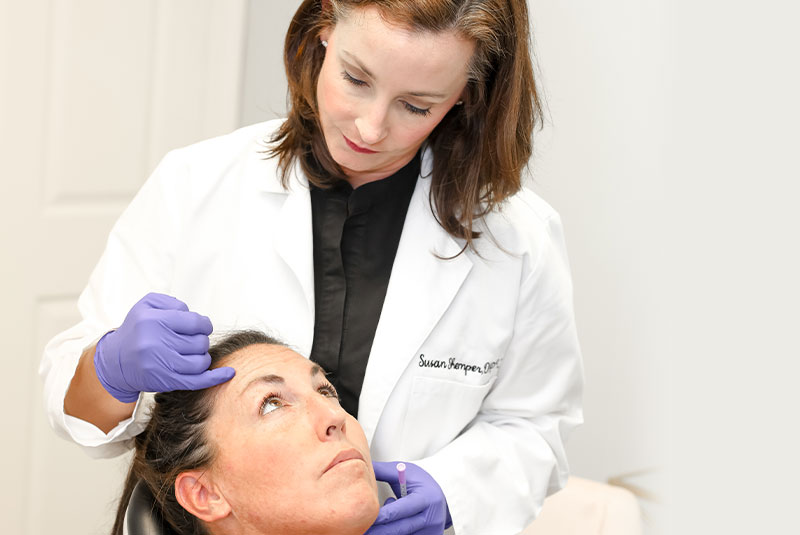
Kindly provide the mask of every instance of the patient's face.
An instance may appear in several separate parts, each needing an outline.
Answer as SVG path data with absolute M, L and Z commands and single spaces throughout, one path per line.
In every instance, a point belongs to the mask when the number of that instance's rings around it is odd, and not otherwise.
M 379 507 L 375 479 L 366 438 L 358 422 L 340 407 L 335 391 L 317 365 L 288 349 L 267 345 L 255 345 L 233 353 L 224 364 L 236 368 L 236 377 L 219 387 L 208 429 L 211 441 L 217 446 L 218 456 L 209 473 L 232 507 L 232 515 L 241 526 L 243 532 L 266 533 L 363 533 L 376 518 Z

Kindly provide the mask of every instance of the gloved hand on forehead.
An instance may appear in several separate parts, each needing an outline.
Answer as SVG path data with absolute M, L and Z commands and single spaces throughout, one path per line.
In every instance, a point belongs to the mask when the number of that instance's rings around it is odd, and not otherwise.
M 444 529 L 452 524 L 446 500 L 442 490 L 430 474 L 418 466 L 405 462 L 407 496 L 395 500 L 390 498 L 381 508 L 376 521 L 364 535 L 442 535 Z M 397 469 L 397 462 L 372 462 L 377 480 L 389 483 L 396 495 L 400 497 L 400 487 Z
M 97 376 L 104 388 L 117 400 L 127 403 L 137 400 L 140 392 L 164 392 L 176 390 L 196 390 L 211 387 L 231 379 L 235 373 L 232 367 L 221 367 L 210 371 L 209 336 L 214 329 L 209 318 L 191 311 L 186 304 L 173 297 L 151 292 L 134 305 L 119 328 L 104 335 L 96 345 L 94 360 Z

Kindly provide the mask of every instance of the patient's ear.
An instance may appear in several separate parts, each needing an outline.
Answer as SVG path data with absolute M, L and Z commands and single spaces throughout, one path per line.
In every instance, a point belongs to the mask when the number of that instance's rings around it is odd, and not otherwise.
M 177 476 L 175 484 L 176 499 L 184 509 L 205 522 L 211 522 L 222 519 L 230 514 L 231 508 L 229 504 L 216 487 L 205 470 L 183 472 Z

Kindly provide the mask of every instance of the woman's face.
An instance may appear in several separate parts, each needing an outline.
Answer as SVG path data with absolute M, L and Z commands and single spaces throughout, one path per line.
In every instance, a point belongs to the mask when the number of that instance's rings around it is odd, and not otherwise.
M 317 98 L 323 134 L 332 157 L 344 169 L 353 187 L 389 176 L 409 162 L 423 142 L 445 115 L 461 97 L 467 82 L 468 65 L 474 51 L 474 44 L 451 33 L 418 33 L 385 23 L 375 8 L 353 9 L 352 13 L 320 36 L 329 43 L 317 84 Z
M 237 369 L 235 378 L 219 387 L 208 429 L 211 442 L 217 447 L 218 455 L 208 474 L 231 507 L 231 516 L 239 524 L 241 533 L 363 533 L 377 517 L 379 506 L 375 479 L 366 438 L 358 422 L 340 407 L 335 390 L 317 365 L 286 348 L 269 345 L 254 345 L 234 353 L 224 363 Z

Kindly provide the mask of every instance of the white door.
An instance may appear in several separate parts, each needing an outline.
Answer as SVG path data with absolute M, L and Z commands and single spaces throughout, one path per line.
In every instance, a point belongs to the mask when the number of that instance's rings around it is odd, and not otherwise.
M 2 339 L 0 409 L 5 430 L 0 446 L 0 532 L 12 534 L 48 534 L 79 535 L 108 533 L 128 459 L 92 460 L 76 446 L 56 437 L 45 420 L 37 368 L 45 341 L 77 320 L 75 302 L 101 252 L 110 227 L 146 177 L 167 150 L 232 130 L 238 126 L 247 10 L 245 0 L 139 0 L 132 2 L 101 0 L 2 0 L 0 7 L 0 232 L 2 250 L 0 326 Z

